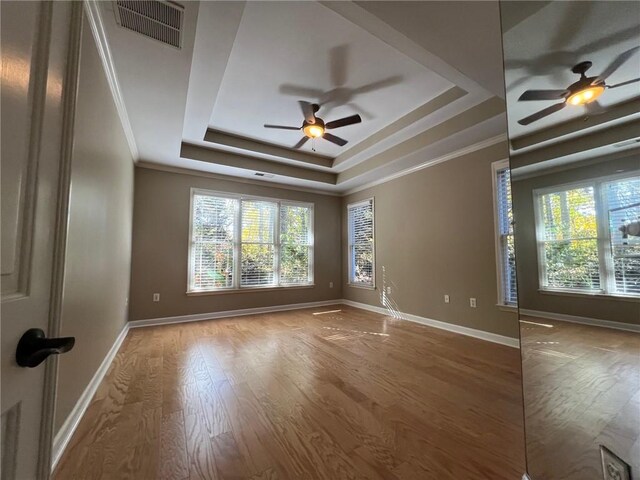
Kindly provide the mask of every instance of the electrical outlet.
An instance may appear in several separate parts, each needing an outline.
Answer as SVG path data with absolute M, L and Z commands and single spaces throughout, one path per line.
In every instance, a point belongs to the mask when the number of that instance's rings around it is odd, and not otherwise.
M 391 287 L 392 286 L 388 286 L 387 285 L 386 290 L 387 295 L 391 295 L 392 290 Z
M 475 308 L 477 307 L 476 298 L 470 298 L 470 306 L 471 308 Z
M 333 288 L 333 282 L 329 282 L 329 288 Z
M 448 304 L 450 303 L 450 296 L 448 295 L 444 295 L 444 301 L 447 305 Z
M 603 480 L 631 480 L 630 467 L 627 463 L 620 458 L 603 445 L 601 445 L 600 448 L 603 472 Z
M 153 302 L 159 302 L 160 300 L 160 294 L 158 293 L 154 293 L 153 296 Z

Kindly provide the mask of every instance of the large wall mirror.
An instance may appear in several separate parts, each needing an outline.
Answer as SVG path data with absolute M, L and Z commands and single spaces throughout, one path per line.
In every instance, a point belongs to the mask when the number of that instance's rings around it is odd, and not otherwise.
M 527 469 L 530 480 L 640 480 L 640 2 L 573 2 L 557 1 L 533 2 L 501 2 L 513 210 L 525 410 Z

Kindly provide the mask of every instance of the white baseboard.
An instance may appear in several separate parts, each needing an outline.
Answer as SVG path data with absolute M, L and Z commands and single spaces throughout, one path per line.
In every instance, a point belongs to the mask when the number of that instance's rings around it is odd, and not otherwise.
M 515 348 L 519 348 L 519 341 L 518 339 L 471 328 L 440 321 L 402 312 L 398 312 L 399 316 L 403 319 L 428 326 L 456 333 Z M 373 306 L 349 300 L 341 300 L 344 304 L 385 315 L 389 315 L 389 311 L 383 307 Z
M 107 372 L 113 360 L 124 340 L 129 330 L 129 324 L 125 325 L 89 383 L 85 389 L 67 418 L 54 438 L 52 448 L 52 462 L 51 471 L 53 471 L 58 463 L 73 434 L 97 390 L 97 389 Z
M 573 323 L 588 325 L 592 326 L 603 327 L 640 333 L 640 325 L 636 324 L 630 324 L 606 320 L 557 313 L 525 309 L 520 309 L 520 314 L 530 316 Z
M 221 318 L 251 315 L 274 312 L 311 308 L 330 305 L 334 305 L 343 303 L 342 299 L 331 300 L 272 306 L 243 309 L 187 315 L 129 321 L 129 327 L 134 328 L 159 325 L 189 322 Z

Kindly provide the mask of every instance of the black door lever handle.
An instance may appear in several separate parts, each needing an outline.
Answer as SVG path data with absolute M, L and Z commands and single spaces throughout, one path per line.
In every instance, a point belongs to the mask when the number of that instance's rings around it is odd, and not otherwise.
M 73 348 L 75 341 L 75 337 L 46 338 L 44 331 L 40 329 L 33 328 L 26 331 L 21 338 L 18 344 L 16 352 L 16 361 L 19 366 L 32 368 L 37 366 L 45 360 L 49 356 L 53 354 L 59 354 L 67 352 Z

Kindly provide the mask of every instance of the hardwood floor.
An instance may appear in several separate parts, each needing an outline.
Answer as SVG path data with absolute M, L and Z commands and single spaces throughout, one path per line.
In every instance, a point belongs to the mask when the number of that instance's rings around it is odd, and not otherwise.
M 398 479 L 517 480 L 525 470 L 519 350 L 340 305 L 329 307 L 137 329 L 132 329 L 77 429 L 55 473 L 54 479 L 249 479 L 253 480 L 346 479 L 394 480 Z
M 521 323 L 526 422 L 528 467 L 532 480 L 601 480 L 602 474 L 599 446 L 603 444 L 631 465 L 633 472 L 640 472 L 640 334 L 623 331 L 524 316 Z

